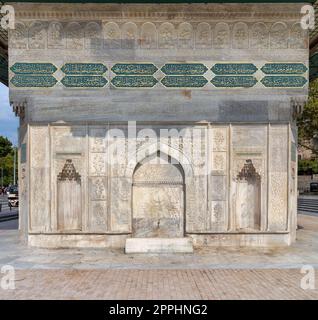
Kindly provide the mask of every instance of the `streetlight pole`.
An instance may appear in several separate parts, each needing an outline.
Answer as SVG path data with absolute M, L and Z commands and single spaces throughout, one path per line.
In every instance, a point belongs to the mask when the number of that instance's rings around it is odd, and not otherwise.
M 14 147 L 14 166 L 13 181 L 14 179 L 13 184 L 14 186 L 16 183 L 16 147 Z

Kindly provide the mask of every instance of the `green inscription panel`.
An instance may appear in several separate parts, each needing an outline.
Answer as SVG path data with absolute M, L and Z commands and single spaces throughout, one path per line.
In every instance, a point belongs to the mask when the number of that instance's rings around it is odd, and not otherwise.
M 11 79 L 11 83 L 16 87 L 53 87 L 57 82 L 57 81 L 53 76 L 47 75 L 39 75 L 35 76 L 31 75 L 16 75 Z
M 201 76 L 165 76 L 161 81 L 162 84 L 167 87 L 174 87 L 178 88 L 182 87 L 197 88 L 205 86 L 208 82 L 208 81 L 205 77 Z
M 306 72 L 307 68 L 304 64 L 300 63 L 266 63 L 261 69 L 263 73 L 268 74 L 302 74 Z
M 179 64 L 175 63 L 176 64 L 165 64 L 161 69 L 161 71 L 167 75 L 203 75 L 208 69 L 204 64 L 198 63 Z
M 158 80 L 151 76 L 115 76 L 111 81 L 111 82 L 115 87 L 124 88 L 139 88 L 154 87 L 158 82 Z
M 266 87 L 303 87 L 306 83 L 307 82 L 306 78 L 305 78 L 301 76 L 265 76 L 261 81 L 262 84 Z
M 291 161 L 296 162 L 297 160 L 297 148 L 296 144 L 292 142 L 291 145 Z
M 62 83 L 65 87 L 80 88 L 99 88 L 104 87 L 107 83 L 108 82 L 104 77 L 100 76 L 66 76 L 62 79 Z
M 216 87 L 243 87 L 245 88 L 252 87 L 257 83 L 257 79 L 255 77 L 251 76 L 215 76 L 211 81 L 212 84 Z
M 62 72 L 68 75 L 102 75 L 107 71 L 107 67 L 103 64 L 99 63 L 66 63 L 61 69 Z
M 211 69 L 212 72 L 217 75 L 245 75 L 254 74 L 258 69 L 254 64 L 248 63 L 219 63 L 214 65 Z
M 49 75 L 52 74 L 57 71 L 57 69 L 53 64 L 49 63 L 16 63 L 9 69 L 16 74 L 20 74 L 37 75 L 45 74 Z
M 119 63 L 117 64 L 116 64 L 111 68 L 112 72 L 113 72 L 118 75 L 152 75 L 159 69 L 153 64 L 140 64 L 128 63 L 130 64 L 123 63 Z
M 27 146 L 24 142 L 24 144 L 21 144 L 21 163 L 26 163 L 27 157 Z

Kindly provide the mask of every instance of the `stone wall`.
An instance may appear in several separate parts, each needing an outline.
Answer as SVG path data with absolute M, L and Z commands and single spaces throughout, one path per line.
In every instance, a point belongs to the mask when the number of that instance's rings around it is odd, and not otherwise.
M 295 226 L 288 223 L 292 213 L 288 202 L 295 196 L 288 191 L 288 184 L 292 185 L 288 172 L 293 163 L 287 148 L 278 148 L 282 145 L 291 145 L 289 125 L 213 125 L 207 124 L 178 127 L 178 134 L 171 137 L 158 139 L 160 130 L 168 130 L 172 126 L 146 125 L 138 127 L 135 140 L 128 137 L 129 131 L 126 126 L 119 127 L 112 124 L 102 125 L 70 126 L 61 125 L 39 126 L 33 125 L 29 127 L 30 135 L 30 218 L 29 233 L 34 234 L 102 234 L 106 235 L 121 234 L 129 237 L 137 233 L 138 223 L 144 224 L 146 231 L 152 232 L 153 220 L 158 221 L 158 217 L 148 218 L 145 211 L 151 216 L 151 212 L 163 212 L 169 216 L 161 217 L 161 228 L 172 235 L 173 231 L 164 228 L 165 221 L 177 223 L 181 233 L 189 235 L 224 234 L 236 236 L 240 234 L 265 235 L 275 234 L 284 236 Z M 61 217 L 60 213 L 73 211 L 60 207 L 71 202 L 75 204 L 78 215 Z M 179 169 L 171 167 L 165 157 L 174 159 Z M 129 153 L 130 143 L 136 144 L 136 153 Z M 148 161 L 157 157 L 162 158 L 162 163 Z M 67 195 L 75 200 L 66 201 Z M 71 168 L 66 175 L 70 162 Z M 68 184 L 74 180 L 74 185 Z
M 223 244 L 262 245 L 288 244 L 295 239 L 296 219 L 296 145 L 295 114 L 306 99 L 308 87 L 308 35 L 300 26 L 300 4 L 192 4 L 186 5 L 54 4 L 15 4 L 17 28 L 9 33 L 10 99 L 21 117 L 20 154 L 20 185 L 22 189 L 20 225 L 33 245 L 55 246 L 122 246 L 127 237 L 153 234 L 169 236 L 182 234 L 192 236 L 196 245 L 219 245 Z M 190 135 L 165 136 L 157 139 L 161 130 L 190 131 Z M 128 134 L 135 124 L 127 121 L 136 121 L 136 141 Z M 115 141 L 107 139 L 107 132 L 117 132 Z M 165 162 L 155 167 L 151 161 L 155 159 Z
M 172 5 L 114 5 L 16 4 L 17 29 L 9 34 L 10 95 L 13 102 L 27 101 L 26 121 L 84 121 L 88 120 L 119 121 L 182 121 L 247 122 L 290 121 L 292 114 L 290 106 L 291 99 L 306 100 L 308 71 L 308 34 L 300 26 L 300 4 L 244 5 L 240 4 Z

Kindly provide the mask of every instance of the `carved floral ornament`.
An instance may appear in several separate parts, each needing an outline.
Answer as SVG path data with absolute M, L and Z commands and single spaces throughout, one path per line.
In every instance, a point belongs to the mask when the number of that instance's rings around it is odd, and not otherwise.
M 81 177 L 78 172 L 77 173 L 74 165 L 71 159 L 67 159 L 65 164 L 62 170 L 58 175 L 57 177 L 58 181 L 74 181 L 79 182 L 81 181 Z
M 130 21 L 123 22 L 119 21 L 104 21 L 100 23 L 89 21 L 74 21 L 67 23 L 57 21 L 37 20 L 30 24 L 26 21 L 16 21 L 17 28 L 10 35 L 10 47 L 18 49 L 46 49 L 66 49 L 75 50 L 104 48 L 115 49 L 134 49 L 138 48 L 147 49 L 168 49 L 172 48 L 189 49 L 202 49 L 209 48 L 222 49 L 226 48 L 243 49 L 249 48 L 280 49 L 304 49 L 308 47 L 307 38 L 307 31 L 301 29 L 300 18 L 289 22 L 285 21 L 267 22 L 255 21 L 228 23 L 220 21 L 214 21 L 210 23 L 203 21 L 183 22 L 173 23 L 165 21 L 154 23 L 149 21 L 141 23 Z

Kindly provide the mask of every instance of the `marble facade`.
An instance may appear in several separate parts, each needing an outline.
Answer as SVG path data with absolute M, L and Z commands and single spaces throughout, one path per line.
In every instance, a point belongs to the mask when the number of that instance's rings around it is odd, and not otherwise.
M 18 4 L 16 6 L 17 28 L 9 33 L 10 100 L 20 117 L 20 230 L 30 245 L 49 247 L 125 247 L 126 238 L 190 238 L 195 246 L 273 246 L 288 245 L 295 240 L 296 222 L 297 159 L 296 155 L 297 131 L 294 118 L 307 98 L 308 76 L 308 35 L 300 26 L 300 4 L 294 4 L 199 4 L 180 5 L 58 4 Z

